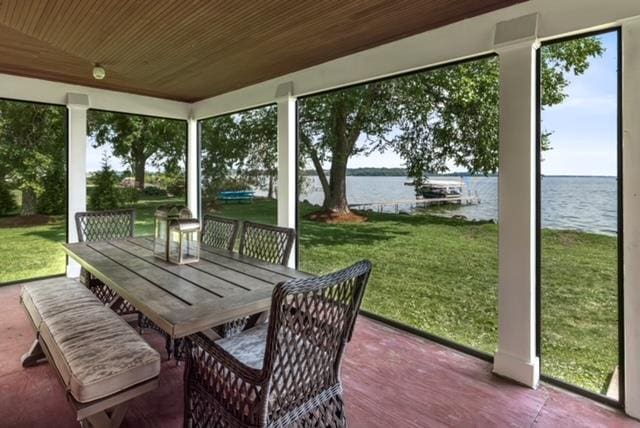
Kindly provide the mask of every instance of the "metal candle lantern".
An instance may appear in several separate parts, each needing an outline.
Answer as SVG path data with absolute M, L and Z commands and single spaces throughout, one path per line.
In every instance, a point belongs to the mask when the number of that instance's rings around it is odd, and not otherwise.
M 192 213 L 188 208 L 180 206 L 160 206 L 155 213 L 155 229 L 154 252 L 154 256 L 155 256 L 169 262 L 169 225 L 172 220 L 184 219 L 188 219 L 192 218 Z
M 176 219 L 169 222 L 169 261 L 178 264 L 183 264 L 196 262 L 199 260 L 200 240 L 200 225 L 198 219 Z

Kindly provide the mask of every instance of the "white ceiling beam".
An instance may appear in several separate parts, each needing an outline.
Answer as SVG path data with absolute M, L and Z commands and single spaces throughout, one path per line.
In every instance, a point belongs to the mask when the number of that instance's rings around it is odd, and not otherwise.
M 91 108 L 128 113 L 187 120 L 191 111 L 191 105 L 187 103 L 164 99 L 127 93 L 84 86 L 5 74 L 0 74 L 0 98 L 32 102 L 37 102 L 62 105 L 67 104 L 67 94 L 71 93 L 88 95 Z
M 193 110 L 196 118 L 200 119 L 250 108 L 275 102 L 274 94 L 279 85 L 286 82 L 292 82 L 296 90 L 293 95 L 297 97 L 414 70 L 494 52 L 494 31 L 499 22 L 508 21 L 527 15 L 538 14 L 538 35 L 541 41 L 582 32 L 616 26 L 623 18 L 640 15 L 640 0 L 618 0 L 604 4 L 601 0 L 533 0 L 526 2 L 461 21 L 436 29 L 354 54 L 221 95 L 194 103 Z

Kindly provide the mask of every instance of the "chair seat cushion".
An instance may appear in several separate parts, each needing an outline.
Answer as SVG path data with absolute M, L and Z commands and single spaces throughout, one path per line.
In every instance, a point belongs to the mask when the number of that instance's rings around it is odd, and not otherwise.
M 122 318 L 106 307 L 81 284 L 74 282 L 54 291 L 36 290 L 36 286 L 24 286 L 22 298 L 28 311 L 27 302 L 38 310 L 40 335 L 65 385 L 77 402 L 85 403 L 106 397 L 158 376 L 160 369 L 160 354 L 148 344 Z
M 219 340 L 215 343 L 218 345 L 245 365 L 255 369 L 262 369 L 264 360 L 268 330 L 268 324 L 265 323 L 253 328 L 247 330 L 235 336 Z

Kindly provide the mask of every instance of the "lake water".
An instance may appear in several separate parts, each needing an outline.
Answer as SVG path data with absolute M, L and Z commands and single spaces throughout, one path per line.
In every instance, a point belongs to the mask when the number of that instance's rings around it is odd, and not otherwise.
M 544 228 L 571 229 L 614 235 L 617 230 L 617 179 L 613 177 L 564 177 L 550 176 L 542 178 L 542 222 Z M 349 204 L 355 204 L 415 199 L 414 188 L 403 184 L 410 179 L 403 177 L 361 177 L 349 176 L 347 180 L 347 191 Z M 435 209 L 438 214 L 451 215 L 461 215 L 473 220 L 491 220 L 498 221 L 498 177 L 463 177 L 467 190 L 480 198 L 480 203 L 476 205 L 450 206 L 444 210 L 440 207 Z M 307 181 L 301 200 L 306 199 L 315 204 L 321 204 L 324 199 L 318 177 L 306 177 Z M 398 210 L 409 212 L 415 208 L 409 204 L 400 204 Z M 385 206 L 383 211 L 396 212 L 396 206 Z

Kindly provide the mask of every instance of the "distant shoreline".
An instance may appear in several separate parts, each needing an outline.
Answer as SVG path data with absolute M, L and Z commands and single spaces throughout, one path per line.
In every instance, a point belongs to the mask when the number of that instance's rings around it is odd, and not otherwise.
M 354 177 L 401 177 L 408 178 L 405 168 L 390 168 L 364 167 L 362 168 L 349 168 L 347 171 L 347 176 Z M 439 177 L 498 177 L 498 174 L 473 174 L 465 172 L 451 172 L 453 173 L 439 174 L 427 174 L 428 176 Z M 569 174 L 567 175 L 551 174 L 549 175 L 542 175 L 542 177 L 559 178 L 618 178 L 614 175 L 577 175 Z M 302 175 L 306 176 L 317 177 L 317 174 L 315 170 L 308 169 L 302 172 Z M 329 175 L 329 170 L 324 172 Z

